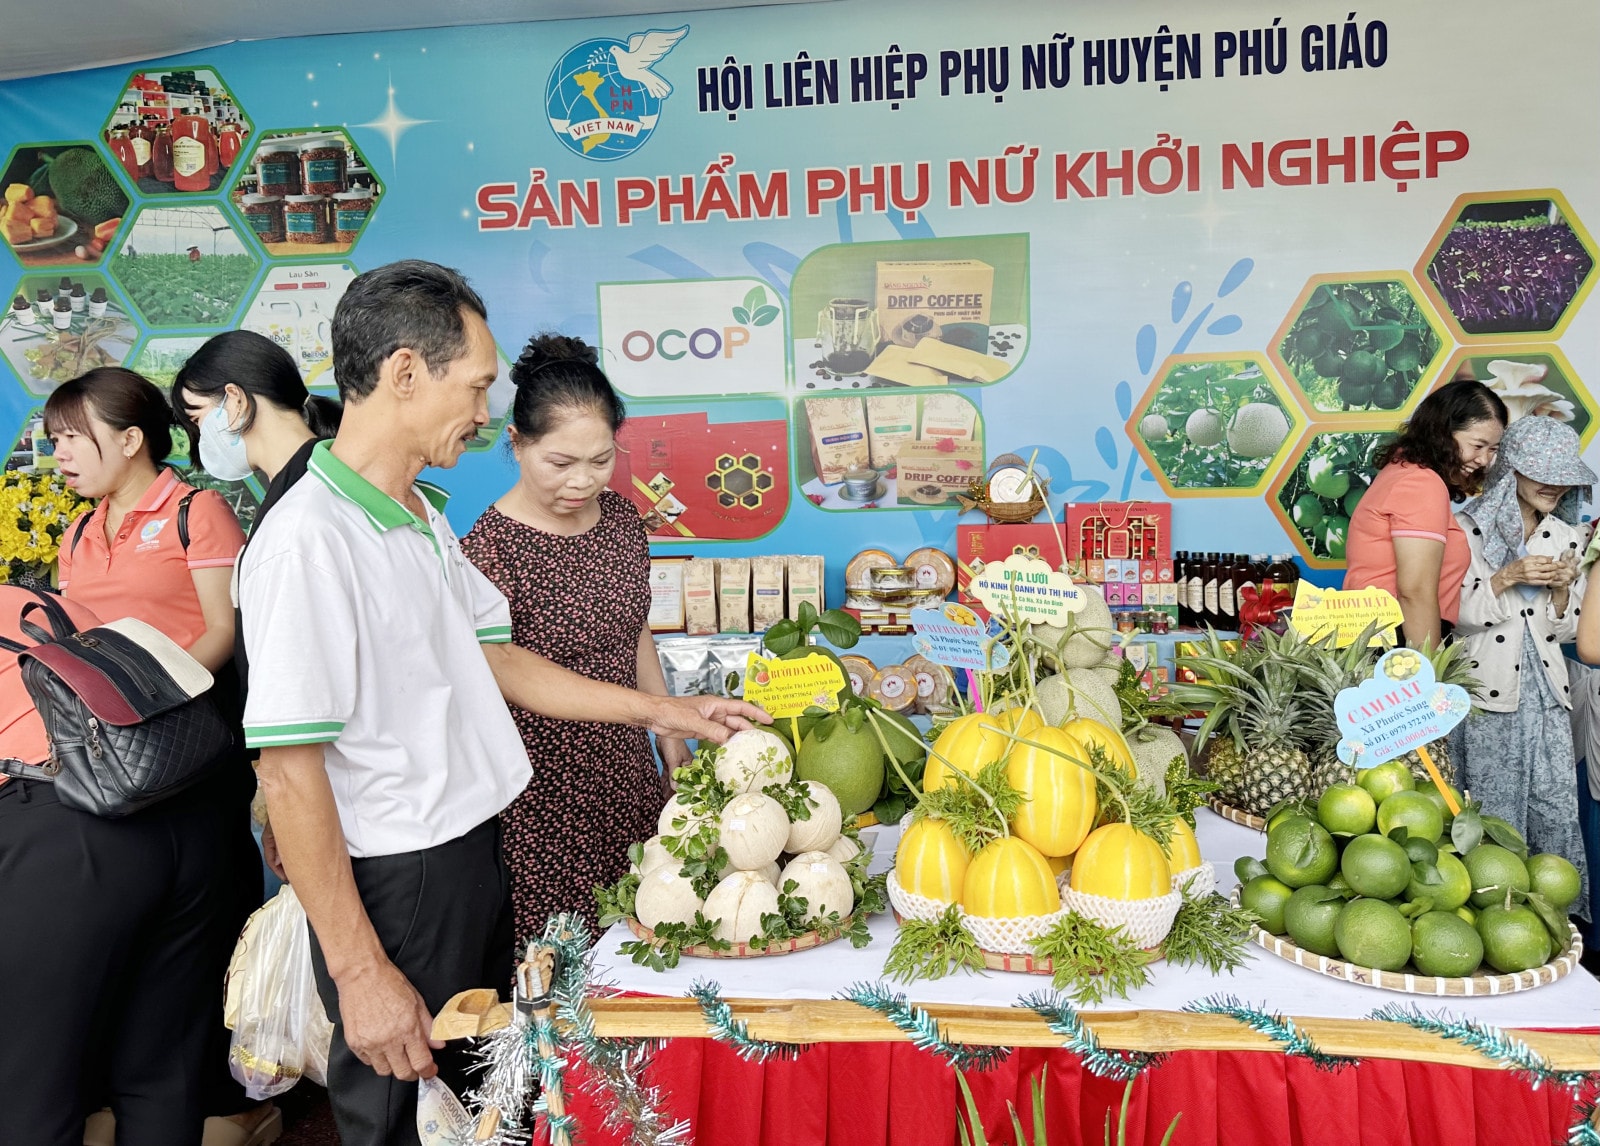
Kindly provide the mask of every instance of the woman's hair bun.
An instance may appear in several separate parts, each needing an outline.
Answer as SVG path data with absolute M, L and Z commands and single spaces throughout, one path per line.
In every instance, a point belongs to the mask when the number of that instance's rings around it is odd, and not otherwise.
M 519 385 L 532 383 L 534 374 L 542 368 L 555 362 L 579 362 L 598 367 L 598 352 L 580 338 L 551 333 L 546 333 L 533 337 L 525 347 L 512 372 L 513 380 Z

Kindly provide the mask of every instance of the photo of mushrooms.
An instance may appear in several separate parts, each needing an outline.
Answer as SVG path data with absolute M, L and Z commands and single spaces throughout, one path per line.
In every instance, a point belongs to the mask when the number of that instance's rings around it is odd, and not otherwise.
M 1504 401 L 1513 420 L 1532 414 L 1546 415 L 1568 423 L 1583 438 L 1593 418 L 1593 400 L 1586 388 L 1564 361 L 1549 352 L 1524 353 L 1503 349 L 1466 357 L 1440 381 L 1465 378 L 1480 381 L 1491 388 Z

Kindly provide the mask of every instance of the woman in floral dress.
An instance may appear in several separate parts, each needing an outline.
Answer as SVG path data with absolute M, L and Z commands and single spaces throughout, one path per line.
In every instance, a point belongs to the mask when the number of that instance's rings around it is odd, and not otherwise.
M 625 418 L 622 403 L 597 365 L 596 352 L 579 340 L 545 334 L 532 339 L 511 372 L 516 389 L 509 440 L 521 474 L 513 487 L 483 514 L 461 543 L 466 556 L 505 594 L 511 606 L 514 642 L 586 677 L 661 694 L 667 691 L 647 621 L 649 552 L 644 524 L 630 501 L 606 488 L 614 469 L 615 435 Z M 626 870 L 628 844 L 651 836 L 669 789 L 643 728 L 559 721 L 513 708 L 533 769 L 533 778 L 521 796 L 501 814 L 505 856 L 512 875 L 517 935 L 522 942 L 542 931 L 552 913 L 575 912 L 596 924 L 594 888 L 615 882 Z M 682 741 L 661 741 L 658 746 L 668 774 L 691 755 Z

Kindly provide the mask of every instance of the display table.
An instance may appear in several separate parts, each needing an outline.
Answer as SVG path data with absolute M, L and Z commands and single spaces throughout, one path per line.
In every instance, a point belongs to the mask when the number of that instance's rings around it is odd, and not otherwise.
M 1397 1024 L 1362 1020 L 1375 1008 L 1396 1002 L 1512 1030 L 1559 1069 L 1600 1071 L 1600 982 L 1581 971 L 1538 990 L 1502 997 L 1433 999 L 1365 988 L 1325 978 L 1250 947 L 1245 967 L 1232 975 L 1213 976 L 1200 968 L 1155 963 L 1148 986 L 1084 1013 L 1085 1021 L 1108 1048 L 1176 1052 L 1136 1083 L 1129 1141 L 1158 1143 L 1174 1113 L 1186 1114 L 1176 1144 L 1244 1143 L 1531 1144 L 1561 1140 L 1573 1120 L 1571 1097 L 1558 1088 L 1533 1089 L 1469 1049 Z M 697 1143 L 953 1143 L 957 1102 L 954 1075 L 940 1060 L 911 1046 L 887 1021 L 837 997 L 852 983 L 879 982 L 896 926 L 887 914 L 872 920 L 873 944 L 856 950 L 843 941 L 793 955 L 745 960 L 685 959 L 664 974 L 632 965 L 616 950 L 631 934 L 620 925 L 605 934 L 596 946 L 595 977 L 631 995 L 593 1003 L 599 1035 L 673 1038 L 651 1069 L 674 1114 L 694 1121 Z M 947 1040 L 1022 1047 L 995 1070 L 967 1075 L 992 1136 L 1008 1124 L 1005 1102 L 1027 1111 L 1029 1079 L 1047 1062 L 1053 1145 L 1101 1140 L 1104 1111 L 1120 1102 L 1122 1085 L 1089 1075 L 1036 1015 L 1016 1008 L 1019 997 L 1050 987 L 1047 977 L 990 972 L 894 986 L 940 1019 Z M 1362 1064 L 1333 1074 L 1281 1053 L 1269 1040 L 1230 1018 L 1181 1013 L 1184 1004 L 1220 994 L 1234 995 L 1253 1008 L 1292 1016 L 1323 1052 L 1361 1057 Z M 818 1043 L 794 1061 L 750 1065 L 709 1039 L 697 1003 L 684 997 L 695 980 L 713 980 L 753 1037 Z M 1201 851 L 1217 868 L 1219 892 L 1231 893 L 1235 857 L 1264 854 L 1264 837 L 1202 810 L 1197 815 Z M 890 865 L 897 829 L 863 832 L 875 845 L 874 871 Z

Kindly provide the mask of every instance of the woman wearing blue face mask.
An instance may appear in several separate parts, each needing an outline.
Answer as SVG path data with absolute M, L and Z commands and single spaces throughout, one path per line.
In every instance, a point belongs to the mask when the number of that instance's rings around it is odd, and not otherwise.
M 250 330 L 227 331 L 210 339 L 191 356 L 173 380 L 171 399 L 179 423 L 196 447 L 194 461 L 212 477 L 232 481 L 243 480 L 258 471 L 268 480 L 267 492 L 257 514 L 258 521 L 303 474 L 314 443 L 337 433 L 341 409 L 339 402 L 309 393 L 291 355 L 271 340 Z

